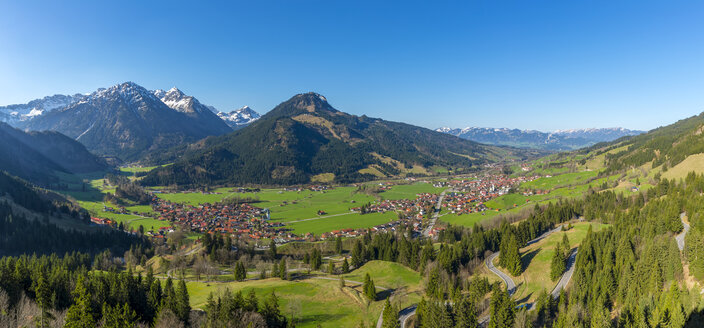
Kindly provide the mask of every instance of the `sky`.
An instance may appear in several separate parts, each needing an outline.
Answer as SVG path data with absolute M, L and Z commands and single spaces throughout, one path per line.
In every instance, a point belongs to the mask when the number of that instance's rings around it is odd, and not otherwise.
M 324 95 L 334 107 L 345 112 L 405 122 L 429 128 L 478 126 L 544 130 L 617 126 L 635 129 L 652 129 L 704 111 L 704 1 L 500 1 L 291 1 L 72 1 L 0 1 L 0 105 L 20 103 L 54 94 L 86 93 L 130 80 L 150 89 L 168 89 L 174 86 L 225 112 L 247 105 L 263 114 L 297 93 L 313 91 Z

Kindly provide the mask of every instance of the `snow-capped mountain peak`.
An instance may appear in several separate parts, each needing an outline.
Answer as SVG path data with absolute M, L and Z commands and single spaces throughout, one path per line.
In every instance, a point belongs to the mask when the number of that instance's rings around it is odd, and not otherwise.
M 166 91 L 160 89 L 153 91 L 153 94 L 169 107 L 177 111 L 185 113 L 199 113 L 208 108 L 203 105 L 194 97 L 185 95 L 182 91 L 175 87 L 174 87 Z
M 247 125 L 255 121 L 260 118 L 260 115 L 249 107 L 244 105 L 241 109 L 234 110 L 228 113 L 222 112 L 217 112 L 218 116 L 222 119 L 229 125 L 234 128 L 239 128 Z
M 62 95 L 58 94 L 55 95 L 33 100 L 25 104 L 20 104 L 4 106 L 0 106 L 0 122 L 5 122 L 13 125 L 35 118 L 52 111 L 64 108 L 83 99 L 85 96 L 80 94 L 68 95 Z

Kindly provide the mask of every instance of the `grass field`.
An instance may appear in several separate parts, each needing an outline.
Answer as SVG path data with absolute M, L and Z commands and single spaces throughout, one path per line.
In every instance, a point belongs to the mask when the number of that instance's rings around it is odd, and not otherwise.
M 416 184 L 402 185 L 394 185 L 391 189 L 380 194 L 383 199 L 395 200 L 402 199 L 415 199 L 417 194 L 422 193 L 434 193 L 438 194 L 442 192 L 445 188 L 439 187 L 441 188 L 435 187 L 431 184 L 427 183 L 414 183 Z
M 218 293 L 226 290 L 248 292 L 253 289 L 262 302 L 273 290 L 280 299 L 282 314 L 290 317 L 292 313 L 301 320 L 297 327 L 355 327 L 363 320 L 366 326 L 374 326 L 383 307 L 383 299 L 367 304 L 360 296 L 361 286 L 347 282 L 345 290 L 339 288 L 338 276 L 330 276 L 333 280 L 311 278 L 293 281 L 286 281 L 274 278 L 241 282 L 213 283 L 187 282 L 191 303 L 194 308 L 203 308 L 210 292 Z M 418 291 L 420 280 L 418 273 L 395 263 L 376 261 L 372 261 L 349 274 L 344 276 L 346 280 L 363 281 L 365 273 L 369 272 L 377 286 L 392 287 L 388 284 L 398 284 L 405 287 L 410 291 Z M 403 298 L 414 303 L 419 297 L 416 292 Z M 381 295 L 388 296 L 382 293 L 378 290 Z
M 366 228 L 397 220 L 398 218 L 396 212 L 388 212 L 384 213 L 373 213 L 362 215 L 357 213 L 353 213 L 330 217 L 312 219 L 304 221 L 286 223 L 287 227 L 292 228 L 294 233 L 301 234 L 308 232 L 318 234 L 335 230 Z
M 693 171 L 699 174 L 704 173 L 704 154 L 700 154 L 690 155 L 683 161 L 668 170 L 662 174 L 662 177 L 668 179 L 684 179 L 688 173 Z
M 544 177 L 521 184 L 521 188 L 526 189 L 548 190 L 564 186 L 580 184 L 591 178 L 597 177 L 598 173 L 597 171 L 585 171 L 581 172 L 567 173 L 549 177 Z
M 535 300 L 543 289 L 550 293 L 558 281 L 551 281 L 549 275 L 551 262 L 556 245 L 562 241 L 563 235 L 567 235 L 573 249 L 579 245 L 586 236 L 590 224 L 594 231 L 599 231 L 608 225 L 603 224 L 583 222 L 574 224 L 571 230 L 563 232 L 557 232 L 538 242 L 522 249 L 521 252 L 522 259 L 525 270 L 523 274 L 513 279 L 518 287 L 515 295 L 515 299 L 523 302 Z

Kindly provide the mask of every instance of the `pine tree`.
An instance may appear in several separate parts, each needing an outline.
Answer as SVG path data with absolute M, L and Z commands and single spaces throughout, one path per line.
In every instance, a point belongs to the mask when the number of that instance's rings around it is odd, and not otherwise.
M 342 239 L 339 235 L 336 239 L 335 249 L 337 254 L 341 255 L 343 251 L 343 248 Z
M 246 269 L 241 261 L 237 261 L 235 265 L 234 273 L 234 277 L 236 281 L 244 281 L 246 278 Z
M 515 304 L 506 291 L 500 288 L 495 290 L 490 302 L 490 315 L 489 328 L 496 328 L 513 327 L 515 316 Z
M 95 320 L 91 312 L 90 297 L 84 283 L 85 279 L 81 274 L 76 282 L 76 286 L 73 292 L 74 300 L 74 304 L 68 309 L 65 321 L 65 328 L 94 328 L 96 325 Z
M 466 297 L 462 297 L 455 305 L 454 308 L 455 328 L 478 328 L 477 316 L 475 307 Z
M 179 285 L 176 292 L 177 298 L 177 312 L 175 312 L 182 322 L 188 323 L 191 309 L 189 297 L 186 284 L 184 280 L 180 280 Z
M 274 240 L 271 240 L 269 246 L 269 254 L 272 259 L 275 259 L 277 255 L 277 251 L 276 244 Z
M 566 268 L 565 258 L 564 253 L 560 244 L 558 244 L 555 249 L 554 252 L 551 263 L 550 277 L 552 281 L 556 281 L 564 272 Z
M 333 261 L 331 259 L 329 262 L 328 270 L 328 274 L 332 274 L 331 275 L 335 273 L 335 265 Z
M 343 276 L 341 274 L 339 277 L 339 285 L 340 289 L 343 289 L 345 286 L 345 281 Z
M 376 289 L 373 281 L 368 273 L 367 274 L 366 272 L 363 286 L 363 290 L 366 297 L 371 301 L 375 301 L 376 299 Z
M 48 318 L 48 309 L 52 306 L 51 301 L 51 292 L 46 282 L 44 273 L 42 272 L 39 278 L 35 289 L 36 301 L 41 310 L 40 327 L 44 327 L 46 323 L 46 319 Z
M 347 260 L 347 258 L 346 257 L 343 261 L 342 268 L 341 267 L 342 273 L 346 273 L 345 274 L 350 272 L 350 268 L 349 264 Z
M 388 297 L 385 302 L 384 308 L 382 313 L 383 321 L 382 327 L 387 328 L 400 328 L 400 324 L 398 318 L 398 312 L 390 303 Z
M 499 256 L 499 265 L 507 269 L 513 276 L 519 276 L 522 272 L 522 265 L 521 258 L 518 245 L 516 238 L 512 233 L 508 238 L 508 242 L 504 243 L 504 238 L 502 238 L 502 246 L 501 252 Z

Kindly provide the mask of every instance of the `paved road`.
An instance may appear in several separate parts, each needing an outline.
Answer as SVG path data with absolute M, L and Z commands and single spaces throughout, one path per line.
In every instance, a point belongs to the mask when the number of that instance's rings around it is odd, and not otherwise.
M 558 298 L 562 289 L 566 288 L 572 277 L 574 272 L 575 266 L 575 262 L 578 250 L 578 248 L 572 251 L 572 252 L 568 258 L 566 266 L 567 270 L 563 274 L 551 294 L 554 298 Z M 529 310 L 532 309 L 533 305 L 532 303 Z
M 414 315 L 417 307 L 415 304 L 401 310 L 399 313 L 399 320 L 401 324 L 401 328 L 405 328 L 408 320 L 410 317 Z
M 437 220 L 442 207 L 442 203 L 444 199 L 445 193 L 451 189 L 447 189 L 440 194 L 437 204 L 435 208 L 435 211 L 427 227 L 422 231 L 422 235 L 426 237 L 428 237 Z
M 501 278 L 506 285 L 509 296 L 513 295 L 516 289 L 515 283 L 512 278 L 497 268 L 493 265 L 493 261 L 498 255 L 499 257 L 500 252 L 496 252 L 485 259 L 485 264 L 490 271 Z
M 680 214 L 680 218 L 684 227 L 683 231 L 675 237 L 678 247 L 680 251 L 683 251 L 685 244 L 685 236 L 689 230 L 690 229 L 690 225 L 686 223 L 685 224 L 684 218 L 686 215 L 685 211 L 684 212 Z

